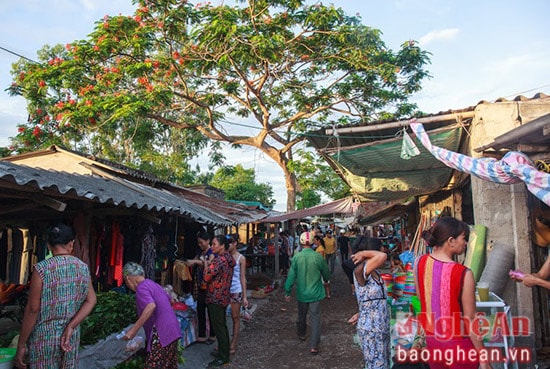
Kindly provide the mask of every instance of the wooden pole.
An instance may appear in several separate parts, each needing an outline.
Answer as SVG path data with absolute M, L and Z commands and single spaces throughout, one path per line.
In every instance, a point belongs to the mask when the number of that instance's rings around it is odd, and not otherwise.
M 373 131 L 396 128 L 406 127 L 410 125 L 411 119 L 396 121 L 392 122 L 368 125 L 353 127 L 337 128 L 336 130 L 332 129 L 325 129 L 325 135 L 333 135 L 335 132 L 339 134 L 346 133 L 352 133 Z M 475 113 L 474 111 L 467 111 L 465 112 L 440 115 L 414 119 L 416 122 L 424 124 L 436 123 L 445 121 L 465 119 L 474 117 Z

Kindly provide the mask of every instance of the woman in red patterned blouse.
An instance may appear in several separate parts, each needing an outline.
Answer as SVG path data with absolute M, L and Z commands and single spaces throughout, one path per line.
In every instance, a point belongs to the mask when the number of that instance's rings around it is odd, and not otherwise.
M 212 240 L 212 248 L 213 254 L 204 260 L 205 265 L 204 270 L 204 280 L 207 284 L 207 292 L 206 301 L 211 320 L 218 340 L 218 349 L 217 358 L 209 363 L 209 367 L 221 366 L 229 362 L 230 354 L 230 342 L 229 333 L 226 321 L 226 309 L 230 302 L 230 289 L 235 261 L 228 251 L 229 245 L 229 241 L 224 235 L 217 235 Z

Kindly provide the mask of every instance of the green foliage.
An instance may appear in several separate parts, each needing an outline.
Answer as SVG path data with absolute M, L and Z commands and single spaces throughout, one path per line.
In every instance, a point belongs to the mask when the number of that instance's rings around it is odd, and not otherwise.
M 81 345 L 85 345 L 94 344 L 112 334 L 120 331 L 137 320 L 136 306 L 135 301 L 135 295 L 131 294 L 124 294 L 112 292 L 97 293 L 97 303 L 92 312 L 81 324 Z
M 78 40 L 64 47 L 43 48 L 38 65 L 21 60 L 14 67 L 11 94 L 24 96 L 28 100 L 29 121 L 21 124 L 15 142 L 18 150 L 59 142 L 72 147 L 85 147 L 90 140 L 96 150 L 117 151 L 128 161 L 153 168 L 164 163 L 152 152 L 174 156 L 163 167 L 166 171 L 205 148 L 205 138 L 237 145 L 249 145 L 259 149 L 283 170 L 289 191 L 296 189 L 295 177 L 287 170 L 295 146 L 304 140 L 304 133 L 313 127 L 349 124 L 392 116 L 396 118 L 413 113 L 415 106 L 408 101 L 410 96 L 421 89 L 421 82 L 429 75 L 425 68 L 429 61 L 428 53 L 420 49 L 415 41 L 407 41 L 396 51 L 388 49 L 381 38 L 381 32 L 362 24 L 360 18 L 346 15 L 342 9 L 320 3 L 309 5 L 303 0 L 253 0 L 232 6 L 165 0 L 140 0 L 134 16 L 108 16 L 97 22 L 94 30 L 86 40 Z M 245 120 L 246 125 L 255 127 L 253 133 L 243 133 L 242 122 L 229 122 L 228 117 Z M 218 164 L 223 155 L 214 148 L 211 157 Z M 174 134 L 173 129 L 194 131 L 181 137 Z M 120 137 L 111 148 L 106 144 L 115 137 Z
M 0 147 L 0 158 L 9 156 L 11 153 L 11 152 L 10 148 L 4 147 Z
M 319 204 L 321 200 L 320 194 L 324 194 L 331 199 L 335 200 L 349 196 L 351 194 L 349 186 L 323 161 L 321 157 L 310 150 L 301 150 L 296 150 L 295 159 L 288 164 L 289 170 L 295 173 L 301 190 L 298 194 L 297 199 L 297 208 L 299 209 L 311 207 Z
M 297 195 L 297 199 L 296 203 L 297 210 L 305 209 L 321 204 L 321 197 L 318 193 L 313 190 L 309 189 L 301 190 Z
M 128 359 L 121 363 L 120 363 L 113 368 L 115 369 L 141 369 L 145 367 L 146 353 L 147 352 L 143 349 L 137 352 Z
M 255 174 L 254 169 L 245 169 L 241 164 L 234 166 L 225 166 L 218 169 L 214 174 L 209 184 L 223 190 L 226 196 L 226 200 L 257 201 L 268 207 L 272 207 L 275 203 L 273 196 L 273 188 L 268 184 L 256 183 Z

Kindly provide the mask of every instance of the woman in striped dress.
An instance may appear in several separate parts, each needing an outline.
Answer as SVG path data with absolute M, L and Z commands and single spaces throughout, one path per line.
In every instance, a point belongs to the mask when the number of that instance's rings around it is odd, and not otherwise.
M 96 303 L 96 296 L 92 285 L 89 271 L 87 265 L 79 259 L 71 255 L 74 243 L 74 233 L 69 226 L 61 224 L 52 228 L 48 235 L 48 247 L 54 256 L 38 263 L 34 267 L 31 280 L 28 302 L 26 306 L 20 333 L 15 360 L 15 365 L 20 368 L 25 368 L 24 357 L 27 350 L 29 355 L 29 367 L 34 368 L 63 368 L 68 369 L 77 367 L 78 348 L 80 343 L 80 329 L 79 325 L 83 319 L 89 315 Z
M 417 261 L 415 268 L 416 291 L 421 302 L 422 313 L 419 320 L 425 330 L 428 362 L 431 369 L 475 369 L 479 366 L 483 369 L 491 368 L 487 361 L 480 361 L 478 356 L 485 349 L 482 339 L 469 323 L 475 321 L 476 312 L 475 293 L 475 284 L 472 271 L 461 264 L 455 262 L 454 257 L 465 252 L 469 234 L 469 226 L 465 223 L 452 217 L 441 217 L 430 229 L 422 233 L 422 238 L 434 251 L 430 254 L 422 255 Z M 466 355 L 457 355 L 458 351 Z

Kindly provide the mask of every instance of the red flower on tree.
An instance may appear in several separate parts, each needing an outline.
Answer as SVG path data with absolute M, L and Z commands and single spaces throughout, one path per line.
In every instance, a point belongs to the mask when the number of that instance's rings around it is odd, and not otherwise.
M 37 138 L 41 135 L 42 131 L 40 127 L 39 126 L 35 126 L 35 128 L 33 130 L 32 135 Z

